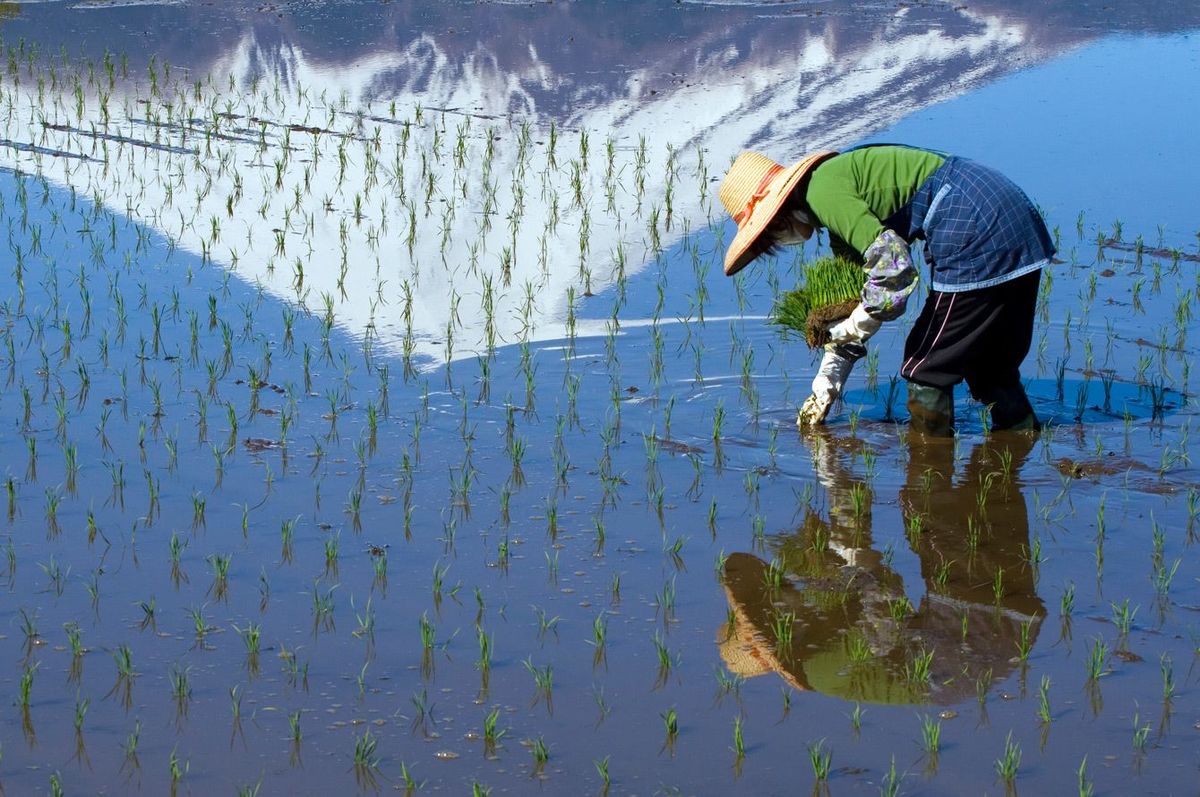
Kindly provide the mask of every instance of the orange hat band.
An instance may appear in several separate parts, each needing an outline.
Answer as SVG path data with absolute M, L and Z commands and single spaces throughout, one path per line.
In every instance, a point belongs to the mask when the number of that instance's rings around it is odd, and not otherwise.
M 733 216 L 735 223 L 740 227 L 749 219 L 755 206 L 767 195 L 769 186 L 774 177 L 783 170 L 783 165 L 775 164 L 769 168 L 760 181 L 757 187 L 742 210 Z

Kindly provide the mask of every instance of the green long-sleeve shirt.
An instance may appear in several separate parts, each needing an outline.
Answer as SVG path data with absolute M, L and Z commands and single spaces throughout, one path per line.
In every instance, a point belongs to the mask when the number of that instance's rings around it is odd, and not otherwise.
M 883 145 L 853 150 L 836 156 L 820 164 L 812 173 L 808 183 L 806 201 L 817 223 L 830 231 L 832 248 L 836 254 L 861 263 L 867 250 L 884 230 L 883 222 L 906 204 L 920 186 L 945 160 L 940 154 L 910 147 Z

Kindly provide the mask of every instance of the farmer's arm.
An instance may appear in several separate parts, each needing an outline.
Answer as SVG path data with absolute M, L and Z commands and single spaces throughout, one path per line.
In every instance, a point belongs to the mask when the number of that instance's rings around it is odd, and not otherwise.
M 903 314 L 907 299 L 917 284 L 918 274 L 912 262 L 907 243 L 897 233 L 884 227 L 858 185 L 859 179 L 846 167 L 832 162 L 812 174 L 806 197 L 811 210 L 829 231 L 834 254 L 862 265 L 866 274 L 860 313 L 878 321 L 892 320 Z
M 896 318 L 903 313 L 907 299 L 915 287 L 918 278 L 906 242 L 893 231 L 885 228 L 876 212 L 864 197 L 850 165 L 836 163 L 836 158 L 812 174 L 806 197 L 810 209 L 829 231 L 833 252 L 863 266 L 866 276 L 860 303 L 849 317 L 830 329 L 830 340 L 812 386 L 812 394 L 799 411 L 798 420 L 801 426 L 822 423 L 835 399 L 839 398 L 855 362 L 865 354 L 864 344 L 879 328 L 883 321 Z
M 901 237 L 892 230 L 884 229 L 864 253 L 864 267 L 867 277 L 861 293 L 863 310 L 872 317 L 882 321 L 893 320 L 903 314 L 908 298 L 915 289 L 919 279 L 918 273 L 912 261 L 908 245 Z
M 832 403 L 840 396 L 854 363 L 865 354 L 864 342 L 879 329 L 881 322 L 900 317 L 919 277 L 913 265 L 906 241 L 894 231 L 886 228 L 880 219 L 888 218 L 910 199 L 913 191 L 942 161 L 941 157 L 910 148 L 879 147 L 860 150 L 830 159 L 812 173 L 805 197 L 812 213 L 829 231 L 834 252 L 862 265 L 866 275 L 860 303 L 849 317 L 830 330 L 830 340 L 812 385 L 812 394 L 799 411 L 799 425 L 822 423 Z

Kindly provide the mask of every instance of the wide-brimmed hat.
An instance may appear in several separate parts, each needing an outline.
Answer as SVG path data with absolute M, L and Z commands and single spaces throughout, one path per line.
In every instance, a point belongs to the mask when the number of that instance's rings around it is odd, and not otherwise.
M 812 153 L 787 169 L 763 154 L 746 150 L 735 159 L 719 188 L 719 198 L 738 226 L 738 231 L 727 251 L 724 264 L 725 275 L 732 276 L 766 249 L 760 242 L 761 235 L 774 219 L 792 191 L 818 164 L 838 153 L 827 151 Z

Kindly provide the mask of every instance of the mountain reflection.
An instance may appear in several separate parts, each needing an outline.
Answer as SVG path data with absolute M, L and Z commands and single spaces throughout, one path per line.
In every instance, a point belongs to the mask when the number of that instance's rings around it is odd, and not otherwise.
M 863 702 L 951 704 L 988 687 L 1017 668 L 1036 641 L 1045 609 L 1036 592 L 1036 563 L 1031 560 L 1027 508 L 1019 487 L 1019 473 L 1034 443 L 1032 436 L 998 433 L 974 448 L 957 475 L 952 442 L 938 441 L 913 446 L 899 498 L 909 544 L 920 561 L 921 585 L 905 584 L 889 559 L 873 547 L 870 483 L 854 478 L 840 463 L 850 442 L 824 436 L 813 436 L 814 466 L 829 495 L 829 518 L 809 511 L 797 531 L 776 540 L 771 563 L 749 553 L 733 553 L 726 562 L 723 582 L 730 609 L 729 621 L 717 632 L 721 655 L 731 671 L 746 677 L 775 672 L 793 687 Z
M 845 0 L 818 4 L 590 3 L 507 5 L 468 3 L 309 4 L 266 11 L 260 4 L 174 5 L 27 4 L 0 24 L 5 43 L 34 59 L 34 49 L 65 73 L 64 56 L 91 61 L 77 98 L 72 81 L 12 72 L 3 85 L 7 120 L 0 165 L 44 174 L 150 226 L 179 246 L 394 352 L 449 360 L 508 343 L 560 338 L 568 333 L 569 303 L 630 278 L 686 232 L 724 219 L 709 186 L 739 149 L 758 146 L 786 160 L 810 149 L 845 146 L 914 111 L 1060 53 L 1107 30 L 1197 25 L 1200 9 L 1117 1 L 1098 19 L 1068 3 L 1001 2 L 870 7 Z M 105 58 L 130 78 L 101 87 L 93 76 Z M 703 254 L 717 264 L 717 246 Z

